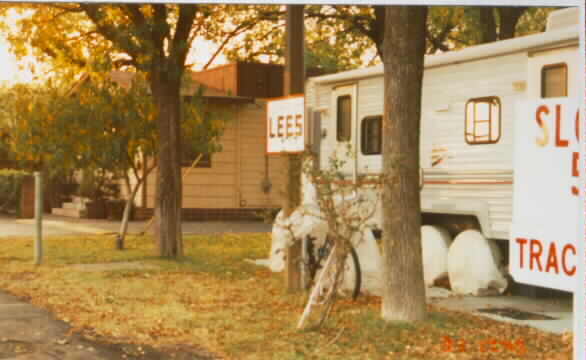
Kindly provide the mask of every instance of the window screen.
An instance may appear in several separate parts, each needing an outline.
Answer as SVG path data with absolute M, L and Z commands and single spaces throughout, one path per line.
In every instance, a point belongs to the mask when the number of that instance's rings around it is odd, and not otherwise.
M 352 105 L 351 100 L 352 100 L 350 95 L 345 95 L 337 98 L 337 141 L 350 141 L 351 137 L 351 125 Z
M 567 64 L 555 64 L 553 65 L 547 65 L 543 67 L 541 73 L 542 77 L 541 86 L 541 94 L 542 98 L 563 97 L 567 96 Z
M 371 116 L 363 119 L 361 126 L 361 150 L 364 155 L 373 155 L 382 153 L 382 116 Z
M 465 126 L 465 139 L 468 144 L 491 144 L 499 141 L 501 134 L 501 105 L 498 97 L 484 97 L 471 99 L 466 103 Z

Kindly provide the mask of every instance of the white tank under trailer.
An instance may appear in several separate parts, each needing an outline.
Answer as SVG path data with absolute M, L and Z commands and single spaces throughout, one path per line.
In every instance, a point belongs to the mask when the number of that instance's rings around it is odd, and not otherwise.
M 506 251 L 512 219 L 513 165 L 513 124 L 515 104 L 518 100 L 544 97 L 559 91 L 559 86 L 565 86 L 565 96 L 574 97 L 578 95 L 579 77 L 583 75 L 583 69 L 579 68 L 579 15 L 577 7 L 553 11 L 548 18 L 546 32 L 471 47 L 451 52 L 426 56 L 423 84 L 421 129 L 421 159 L 422 175 L 421 206 L 423 216 L 422 239 L 425 280 L 427 287 L 447 275 L 455 293 L 478 295 L 489 293 L 502 293 L 507 286 L 506 271 Z M 351 180 L 363 175 L 381 173 L 382 157 L 375 132 L 368 128 L 383 112 L 383 69 L 382 65 L 311 78 L 306 82 L 305 105 L 312 129 L 313 149 L 319 153 L 320 167 L 325 168 L 332 154 L 344 159 L 348 141 L 337 141 L 338 102 L 341 98 L 350 103 L 351 130 L 349 136 L 353 151 L 343 169 L 344 175 Z M 356 247 L 363 274 L 363 290 L 380 295 L 382 262 L 378 244 L 369 229 L 363 233 L 363 241 Z M 303 178 L 303 203 L 292 218 L 297 238 L 309 234 L 323 239 L 328 227 L 312 216 L 303 215 L 302 208 L 318 211 L 312 184 Z M 269 266 L 274 271 L 284 270 L 283 247 L 290 242 L 288 231 L 274 225 Z M 471 118 L 470 107 L 476 104 L 488 104 L 491 120 L 488 132 L 482 133 L 480 121 Z M 375 226 L 382 228 L 380 205 L 372 221 Z M 280 213 L 274 224 L 284 224 Z M 560 85 L 560 80 L 565 73 L 566 82 Z

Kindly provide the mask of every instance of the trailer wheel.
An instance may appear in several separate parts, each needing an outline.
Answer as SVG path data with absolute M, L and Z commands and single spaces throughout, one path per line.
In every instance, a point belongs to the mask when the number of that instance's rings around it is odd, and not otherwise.
M 450 283 L 454 292 L 459 294 L 480 295 L 495 295 L 502 294 L 508 284 L 507 280 L 501 270 L 501 254 L 494 240 L 485 238 L 478 230 L 466 230 L 457 235 L 449 249 L 448 254 L 448 272 Z
M 449 247 L 453 239 L 447 230 L 442 227 L 434 225 L 423 225 L 421 228 L 421 236 L 424 277 L 426 286 L 433 286 L 436 281 L 440 281 L 448 277 L 448 267 L 447 263 Z

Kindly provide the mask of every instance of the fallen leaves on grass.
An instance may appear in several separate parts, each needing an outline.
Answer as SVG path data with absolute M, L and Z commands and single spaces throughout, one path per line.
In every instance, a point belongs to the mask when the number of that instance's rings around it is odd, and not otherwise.
M 178 344 L 201 346 L 227 358 L 244 359 L 511 359 L 571 359 L 572 343 L 568 335 L 551 335 L 531 328 L 502 323 L 464 313 L 450 312 L 429 305 L 427 320 L 414 324 L 386 322 L 380 319 L 380 297 L 360 296 L 357 301 L 343 299 L 336 305 L 330 322 L 318 330 L 296 331 L 295 326 L 305 303 L 305 294 L 286 295 L 282 275 L 243 261 L 248 258 L 263 258 L 269 253 L 270 239 L 267 234 L 226 234 L 222 236 L 193 236 L 185 238 L 186 257 L 176 260 L 164 260 L 154 257 L 153 239 L 145 237 L 129 237 L 127 251 L 113 251 L 110 237 L 81 237 L 53 238 L 46 240 L 46 263 L 40 267 L 30 266 L 30 239 L 0 243 L 1 272 L 0 287 L 18 295 L 29 297 L 31 302 L 49 309 L 73 327 L 73 331 L 89 333 L 119 341 L 163 347 Z M 68 264 L 108 262 L 137 261 L 157 267 L 149 270 L 120 270 L 80 271 Z

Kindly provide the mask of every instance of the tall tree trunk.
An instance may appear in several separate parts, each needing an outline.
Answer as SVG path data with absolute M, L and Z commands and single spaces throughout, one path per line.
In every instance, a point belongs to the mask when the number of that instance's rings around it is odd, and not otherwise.
M 513 38 L 515 35 L 515 29 L 518 21 L 527 8 L 525 7 L 510 7 L 498 7 L 497 9 L 499 16 L 499 39 L 501 40 Z
M 376 46 L 377 52 L 380 58 L 383 59 L 383 53 L 384 31 L 385 21 L 386 7 L 382 5 L 376 5 L 378 6 L 373 6 L 374 10 L 374 17 L 370 24 L 370 32 L 369 36 L 374 42 Z
M 157 166 L 158 172 L 157 183 L 158 189 L 155 201 L 155 225 L 156 231 L 155 235 L 160 257 L 177 257 L 183 255 L 183 249 L 181 225 L 182 191 L 182 185 L 180 161 L 181 147 L 180 124 L 180 75 L 175 74 L 171 71 L 155 70 L 152 75 L 151 85 L 157 110 L 157 126 L 159 133 L 159 144 Z M 169 68 L 161 66 L 162 69 Z
M 287 5 L 286 16 L 286 38 L 285 55 L 286 53 L 284 80 L 284 96 L 297 95 L 303 95 L 304 91 L 305 73 L 304 68 L 304 5 Z M 301 203 L 301 175 L 302 165 L 300 156 L 293 154 L 287 154 L 287 167 L 288 173 L 287 180 L 286 197 L 284 200 L 283 211 L 285 216 L 289 217 Z M 288 291 L 292 293 L 301 290 L 301 277 L 299 263 L 301 252 L 301 247 L 298 242 L 287 248 L 286 253 L 286 283 Z
M 497 40 L 497 35 L 496 24 L 494 14 L 494 7 L 488 7 L 484 6 L 479 8 L 479 16 L 480 28 L 481 36 L 480 43 L 486 43 L 493 42 Z
M 286 16 L 286 39 L 285 54 L 284 93 L 285 96 L 298 95 L 303 95 L 305 78 L 304 63 L 304 5 L 287 5 Z M 283 208 L 285 216 L 290 216 L 294 210 L 298 207 L 301 201 L 301 161 L 298 155 L 287 154 L 288 171 L 287 184 L 287 193 Z
M 387 6 L 386 13 L 384 49 L 384 73 L 385 95 L 383 135 L 383 169 L 384 173 L 383 194 L 383 260 L 384 272 L 382 312 L 382 319 L 389 320 L 417 321 L 424 318 L 426 309 L 421 246 L 421 221 L 419 175 L 420 110 L 421 102 L 427 7 L 413 6 Z

